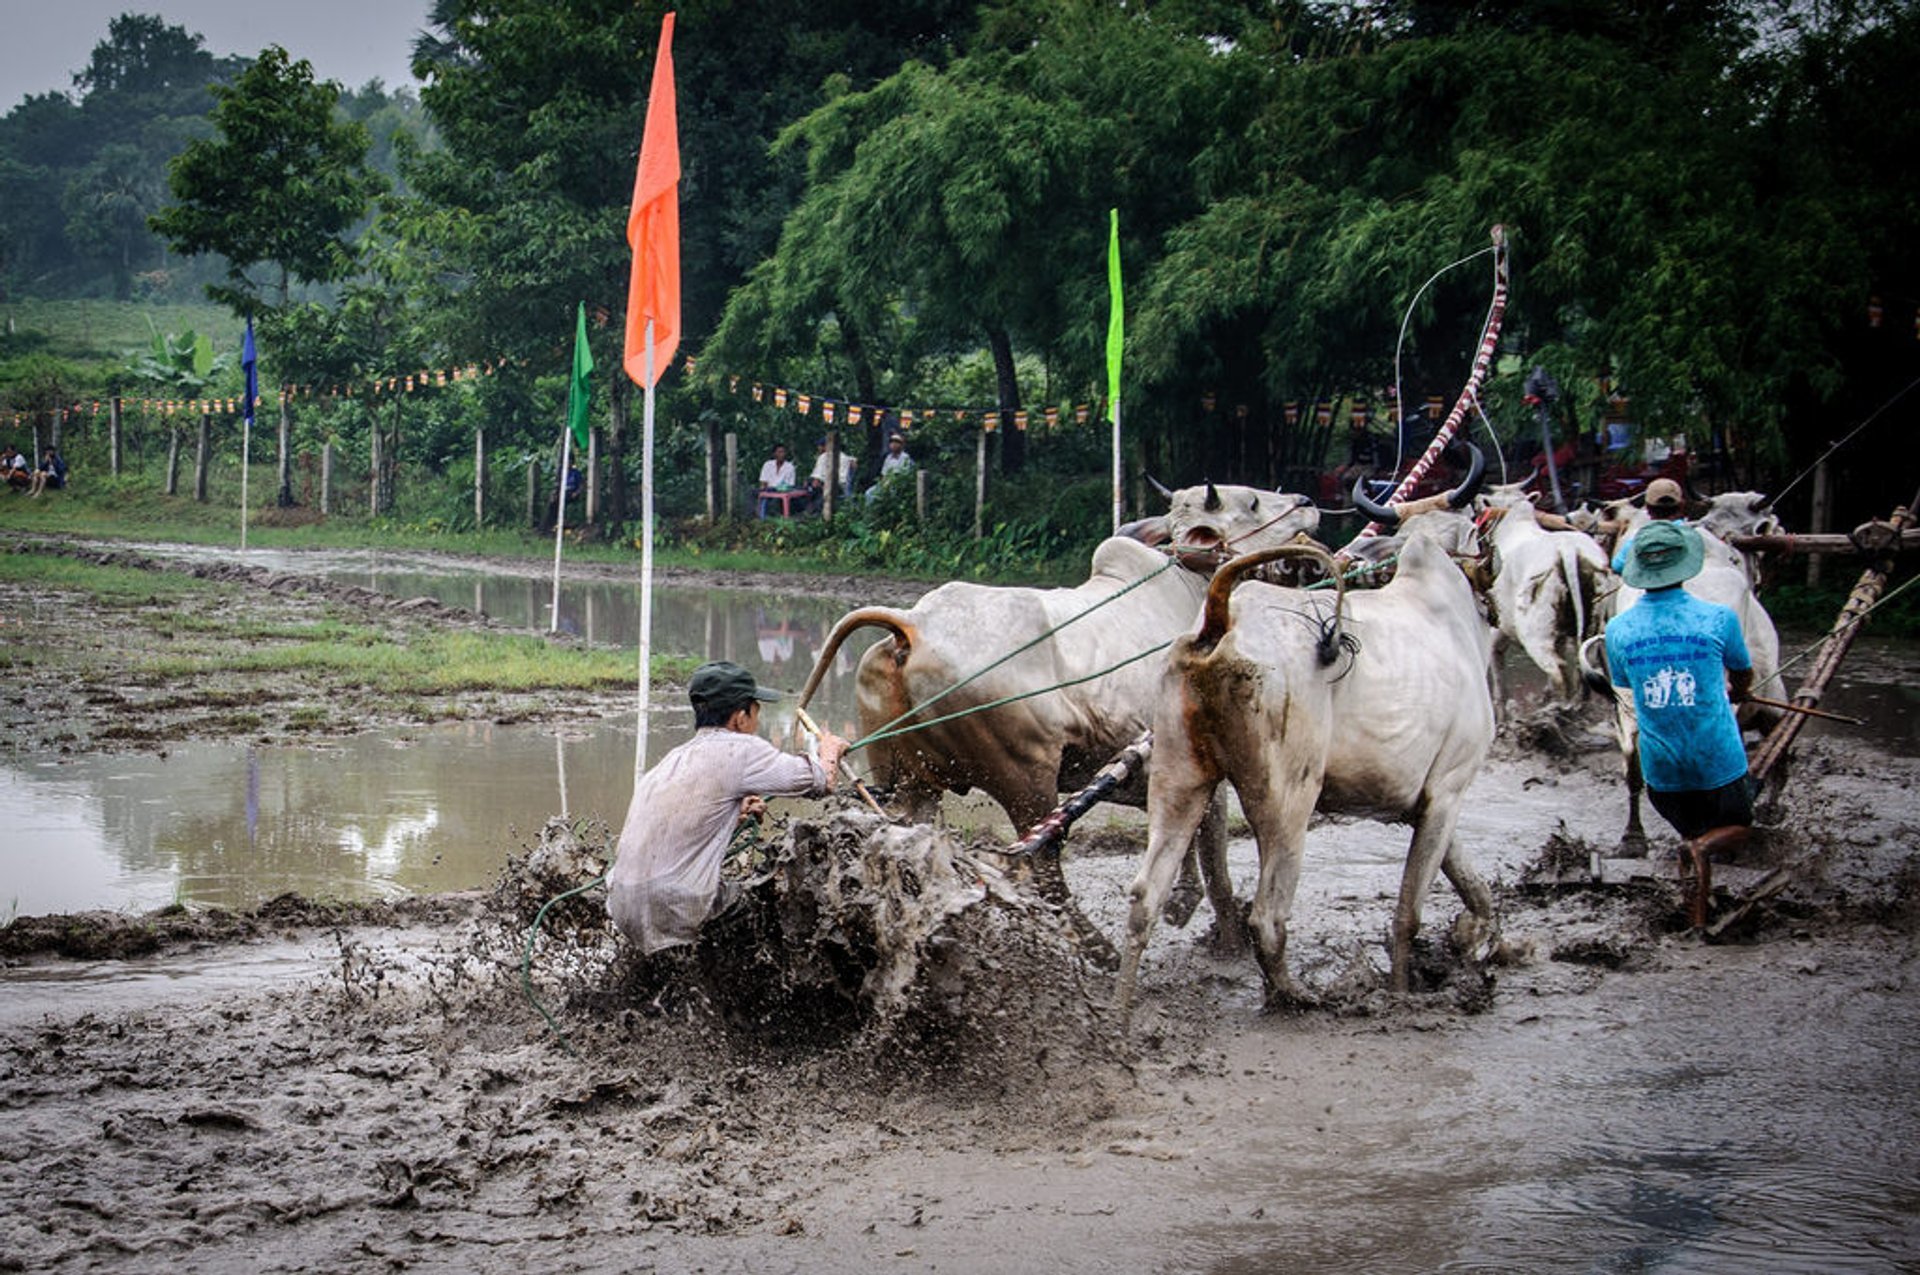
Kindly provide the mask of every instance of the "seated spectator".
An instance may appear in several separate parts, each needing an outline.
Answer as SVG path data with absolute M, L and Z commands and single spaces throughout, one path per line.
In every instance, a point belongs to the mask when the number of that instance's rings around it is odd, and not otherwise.
M 793 492 L 798 485 L 796 468 L 789 458 L 785 444 L 774 444 L 772 458 L 763 463 L 759 474 L 757 518 L 765 519 L 771 494 Z M 783 508 L 788 504 L 783 501 Z
M 811 507 L 818 509 L 824 507 L 824 492 L 830 472 L 830 456 L 827 438 L 821 437 L 817 443 L 819 451 L 808 481 Z M 842 498 L 851 498 L 858 461 L 852 454 L 842 451 L 839 457 L 840 478 L 839 491 Z
M 882 486 L 894 476 L 910 473 L 914 467 L 914 461 L 905 448 L 904 437 L 896 432 L 888 436 L 886 453 L 882 459 L 878 482 L 866 491 L 865 498 L 870 502 Z
M 47 447 L 39 467 L 33 473 L 30 486 L 30 494 L 35 497 L 50 489 L 64 488 L 68 466 L 53 447 Z
M 9 487 L 15 490 L 25 490 L 30 487 L 32 480 L 32 472 L 28 461 L 11 443 L 0 447 L 0 477 L 3 477 Z

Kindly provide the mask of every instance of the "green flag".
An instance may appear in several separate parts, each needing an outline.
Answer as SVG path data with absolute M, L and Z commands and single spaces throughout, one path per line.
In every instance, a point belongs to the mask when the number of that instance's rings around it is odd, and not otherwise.
M 571 372 L 568 409 L 568 422 L 577 446 L 584 453 L 588 447 L 591 398 L 588 378 L 595 365 L 588 344 L 584 306 L 582 301 L 578 306 L 575 344 Z
M 1111 307 L 1106 349 L 1109 389 L 1109 421 L 1116 421 L 1119 415 L 1121 367 L 1124 321 L 1123 301 L 1118 232 L 1118 208 L 1110 210 L 1110 239 L 1108 267 L 1111 301 Z

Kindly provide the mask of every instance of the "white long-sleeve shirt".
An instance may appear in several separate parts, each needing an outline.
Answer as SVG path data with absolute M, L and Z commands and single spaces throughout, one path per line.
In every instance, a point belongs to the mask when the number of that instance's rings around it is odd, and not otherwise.
M 763 463 L 759 476 L 759 485 L 761 489 L 781 490 L 791 489 L 797 486 L 797 470 L 792 460 L 780 461 L 770 459 Z
M 721 867 L 739 817 L 741 800 L 750 795 L 775 796 L 817 795 L 826 791 L 828 775 L 813 757 L 784 753 L 760 736 L 710 726 L 667 754 L 640 780 L 623 826 L 609 880 L 608 908 L 612 921 L 646 953 L 693 941 L 712 909 L 718 893 Z

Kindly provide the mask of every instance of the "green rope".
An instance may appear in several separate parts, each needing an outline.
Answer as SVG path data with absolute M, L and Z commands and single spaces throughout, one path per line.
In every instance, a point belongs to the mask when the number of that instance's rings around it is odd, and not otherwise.
M 577 1059 L 578 1055 L 571 1045 L 562 1029 L 534 992 L 530 975 L 533 945 L 545 916 L 554 905 L 606 883 L 610 875 L 610 870 L 590 882 L 549 899 L 539 910 L 529 929 L 523 953 L 520 972 L 522 988 L 527 999 L 540 1014 L 568 1055 Z
M 881 726 L 868 736 L 849 746 L 849 752 L 892 734 L 903 734 L 908 732 L 893 730 L 904 721 L 1052 637 L 1073 624 L 1178 565 L 1178 558 L 1170 558 L 1165 564 L 1137 580 L 1097 601 L 1078 613 L 979 669 L 924 701 L 909 708 Z M 923 725 L 935 724 L 931 720 Z
M 849 746 L 850 751 L 884 739 L 907 734 L 933 726 L 1097 679 L 1166 649 L 1177 639 L 1168 640 L 1096 672 L 1040 688 L 1008 696 L 928 720 L 893 729 L 885 727 Z
M 994 668 L 1051 636 L 1086 614 L 1123 593 L 1123 589 L 1014 651 L 879 727 L 872 733 L 849 745 L 849 753 L 881 740 L 896 737 L 1100 678 L 1165 649 L 1173 643 L 1171 639 L 1094 673 L 977 705 L 924 721 L 901 726 L 905 720 Z M 1375 564 L 1359 566 L 1339 578 L 1348 581 L 1396 562 L 1399 555 L 1393 555 Z M 1330 578 L 1303 586 L 1309 590 L 1327 587 L 1337 582 Z M 1127 588 L 1137 587 L 1167 568 L 1163 567 Z

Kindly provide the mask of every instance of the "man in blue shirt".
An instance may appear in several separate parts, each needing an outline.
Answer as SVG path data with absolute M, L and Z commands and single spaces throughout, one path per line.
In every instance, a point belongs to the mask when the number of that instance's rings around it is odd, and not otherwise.
M 1733 852 L 1745 845 L 1752 822 L 1752 796 L 1746 754 L 1732 706 L 1748 697 L 1752 680 L 1751 661 L 1736 614 L 1728 608 L 1692 597 L 1681 586 L 1700 571 L 1704 549 L 1697 531 L 1678 521 L 1655 521 L 1635 534 L 1622 573 L 1627 585 L 1645 590 L 1642 600 L 1607 624 L 1605 644 L 1612 683 L 1633 693 L 1638 727 L 1638 759 L 1652 805 L 1682 835 L 1697 878 L 1690 914 L 1695 928 L 1704 927 L 1709 887 L 1709 856 L 1714 851 Z

